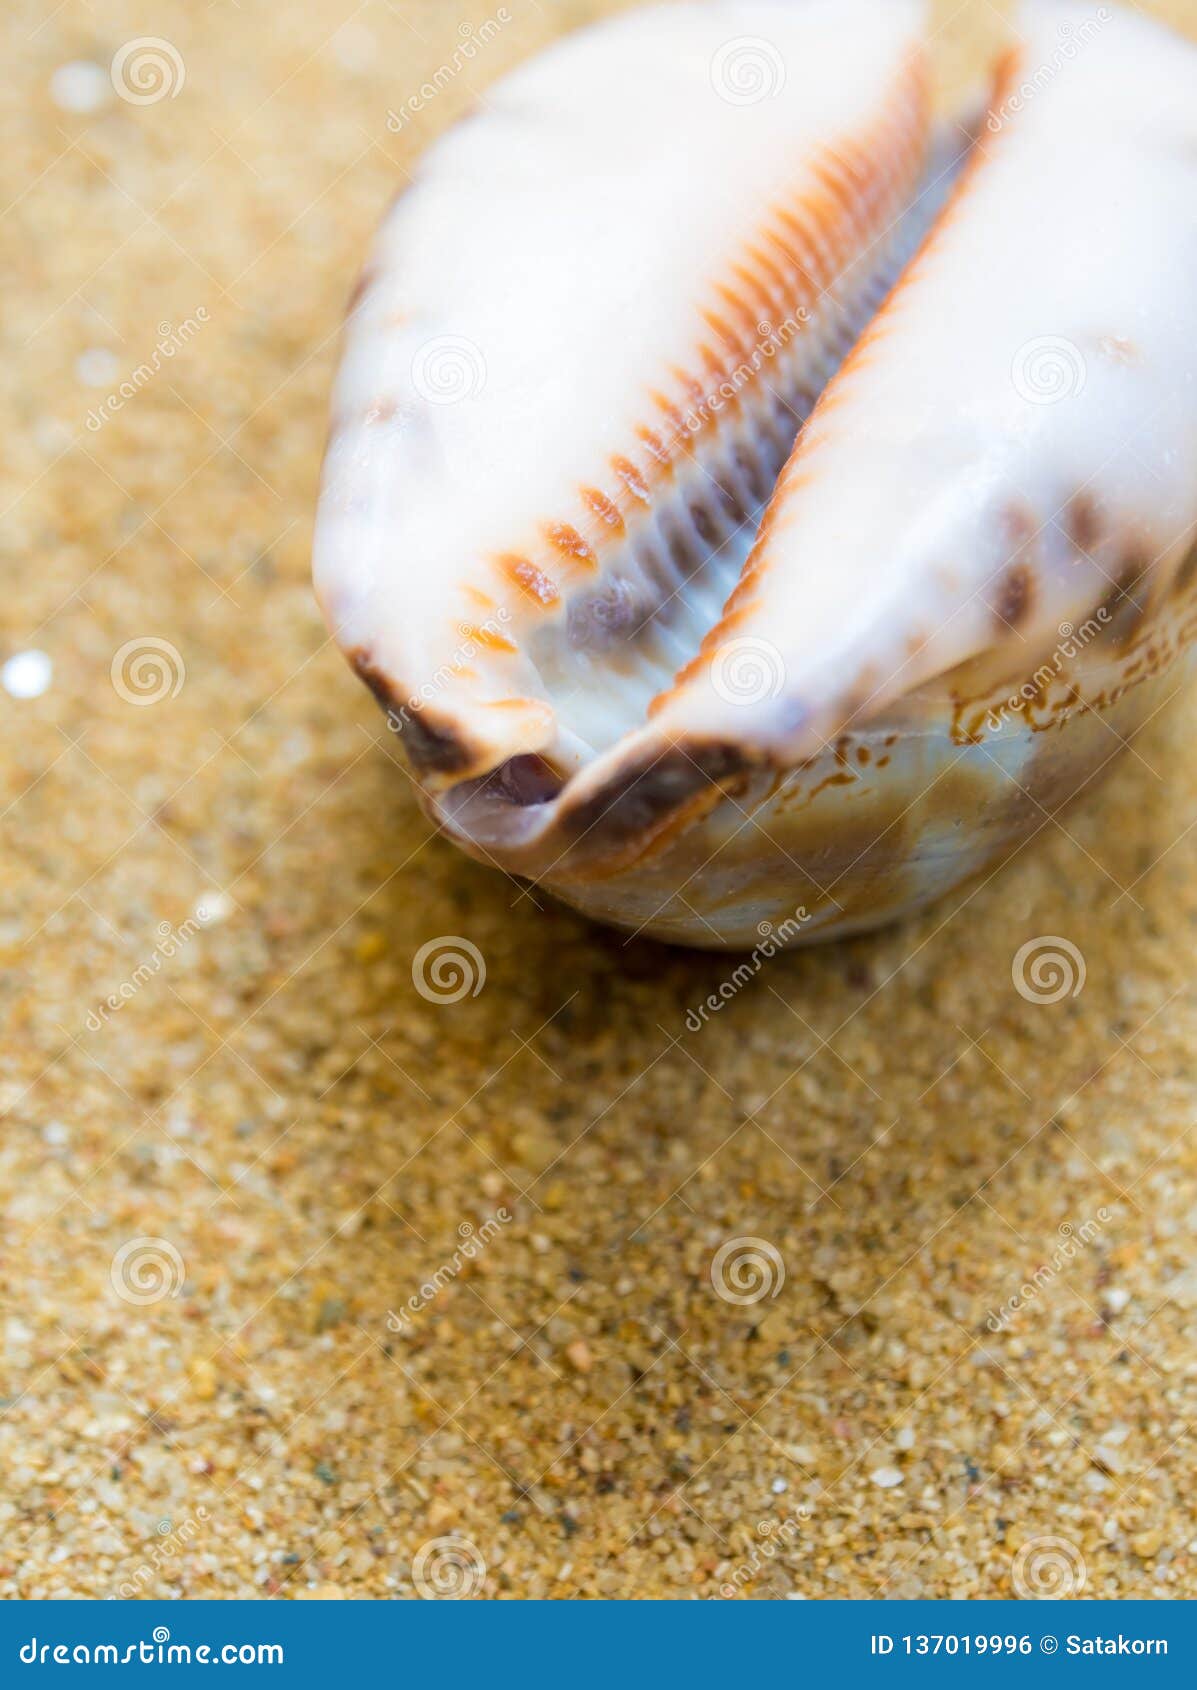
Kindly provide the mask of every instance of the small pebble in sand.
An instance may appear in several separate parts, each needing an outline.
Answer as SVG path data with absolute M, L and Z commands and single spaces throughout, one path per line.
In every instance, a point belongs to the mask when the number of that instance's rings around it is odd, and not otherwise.
M 904 1476 L 898 1468 L 891 1466 L 884 1466 L 871 1472 L 870 1477 L 874 1483 L 883 1488 L 892 1488 L 902 1483 Z
M 197 903 L 195 910 L 196 919 L 206 925 L 214 925 L 227 919 L 232 913 L 235 907 L 234 902 L 228 894 L 218 889 L 203 894 Z
M 52 680 L 52 664 L 47 654 L 39 650 L 30 649 L 15 654 L 6 661 L 0 671 L 0 683 L 13 698 L 30 699 L 43 695 L 48 689 Z
M 112 385 L 119 371 L 119 363 L 112 351 L 104 347 L 90 347 L 81 352 L 75 362 L 75 373 L 78 380 L 85 385 L 96 388 L 104 388 Z
M 107 104 L 113 94 L 108 70 L 90 61 L 77 60 L 65 63 L 55 69 L 50 78 L 50 93 L 52 101 L 62 110 L 82 114 L 95 112 Z

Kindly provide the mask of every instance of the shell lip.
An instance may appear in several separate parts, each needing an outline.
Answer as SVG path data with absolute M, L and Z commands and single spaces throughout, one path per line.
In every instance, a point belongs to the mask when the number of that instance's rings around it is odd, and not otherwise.
M 739 795 L 760 772 L 783 773 L 783 763 L 767 748 L 715 734 L 663 733 L 650 725 L 625 736 L 604 755 L 563 781 L 545 760 L 536 756 L 512 759 L 501 768 L 437 792 L 424 783 L 424 807 L 441 828 L 462 847 L 517 872 L 541 875 L 548 864 L 565 872 L 601 873 L 619 871 L 691 826 L 726 799 Z M 785 772 L 801 766 L 786 758 Z
M 546 748 L 553 735 L 545 729 L 550 716 L 549 708 L 528 700 L 526 720 L 506 723 L 502 737 L 475 733 L 459 711 L 412 697 L 396 682 L 388 668 L 363 646 L 348 651 L 349 665 L 381 706 L 390 728 L 399 735 L 412 769 L 430 791 L 438 792 L 463 782 L 500 773 L 512 763 L 534 756 Z
M 511 797 L 508 771 L 460 784 L 437 796 L 425 787 L 425 806 L 441 828 L 465 849 L 498 861 L 515 872 L 539 876 L 548 861 L 571 869 L 602 864 L 614 869 L 645 853 L 670 829 L 691 823 L 722 799 L 722 787 L 679 747 L 664 747 L 654 755 L 633 754 L 599 786 L 583 792 L 581 780 L 570 781 L 561 791 L 522 804 Z M 714 761 L 727 779 L 740 761 L 732 748 L 724 748 Z
M 497 768 L 435 787 L 426 779 L 422 784 L 423 805 L 438 827 L 469 853 L 514 872 L 540 878 L 551 868 L 555 880 L 594 879 L 621 872 L 660 849 L 726 801 L 741 805 L 747 826 L 756 798 L 836 752 L 844 735 L 881 741 L 933 739 L 941 732 L 944 706 L 1001 692 L 1034 666 L 1040 645 L 1051 644 L 1047 629 L 1041 639 L 995 668 L 993 651 L 980 653 L 872 708 L 846 696 L 834 715 L 802 707 L 796 699 L 787 704 L 784 735 L 762 739 L 746 728 L 741 736 L 650 722 L 629 733 L 580 770 L 564 778 L 540 755 L 515 756 Z
M 383 666 L 360 646 L 347 654 L 351 667 L 380 705 L 390 726 L 400 734 L 408 757 L 416 773 L 425 778 L 458 781 L 469 778 L 486 759 L 486 747 L 468 738 L 455 714 L 435 711 L 427 707 L 415 711 Z

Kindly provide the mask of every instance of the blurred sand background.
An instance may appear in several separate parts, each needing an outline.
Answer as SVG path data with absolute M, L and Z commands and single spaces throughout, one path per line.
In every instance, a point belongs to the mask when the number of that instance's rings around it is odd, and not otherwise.
M 327 642 L 308 584 L 311 521 L 339 323 L 371 230 L 423 146 L 512 64 L 604 7 L 599 0 L 506 0 L 507 23 L 398 134 L 386 121 L 498 7 L 466 0 L 13 3 L 0 114 L 6 333 L 0 660 L 36 649 L 3 694 L 0 1138 L 0 1595 L 409 1595 L 432 1566 L 483 1596 L 711 1596 L 1010 1596 L 1037 1554 L 1091 1595 L 1197 1595 L 1192 1428 L 1197 1370 L 1194 770 L 1192 696 L 1162 712 L 1098 797 L 1057 819 L 1001 873 L 900 929 L 773 962 L 697 1034 L 685 1019 L 732 965 L 600 931 L 431 839 L 376 708 Z M 412 984 L 419 947 L 447 934 L 468 937 L 486 963 L 479 995 L 438 1005 Z M 1011 981 L 1020 946 L 1061 935 L 1084 956 L 1084 988 L 1050 1005 L 1025 1001 Z M 711 1285 L 715 1253 L 738 1238 L 765 1240 L 785 1268 L 762 1301 L 730 1305 Z M 126 43 L 161 39 L 174 89 L 145 104 L 115 97 L 107 68 Z M 1001 18 L 986 1 L 946 2 L 939 41 L 945 79 L 959 79 Z M 401 1333 L 387 1319 L 499 1211 L 511 1217 Z M 183 335 L 161 370 L 116 412 L 87 420 L 157 346 Z M 148 646 L 162 683 L 112 680 L 116 653 Z M 988 1318 L 1048 1263 L 1032 1301 L 995 1333 Z M 1197 30 L 1197 2 L 1152 7 Z

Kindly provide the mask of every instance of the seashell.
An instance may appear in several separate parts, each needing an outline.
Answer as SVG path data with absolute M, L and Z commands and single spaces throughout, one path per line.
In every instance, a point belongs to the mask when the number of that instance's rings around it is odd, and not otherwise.
M 625 14 L 557 45 L 490 90 L 485 110 L 443 136 L 383 225 L 348 325 L 317 527 L 316 587 L 331 630 L 398 730 L 430 816 L 468 853 L 543 885 L 592 917 L 699 947 L 798 943 L 866 929 L 926 903 L 1025 843 L 1094 779 L 1187 674 L 1197 622 L 1197 101 L 1197 49 L 1137 14 L 1034 0 L 996 69 L 991 104 L 960 147 L 933 121 L 921 8 L 904 0 L 697 0 Z

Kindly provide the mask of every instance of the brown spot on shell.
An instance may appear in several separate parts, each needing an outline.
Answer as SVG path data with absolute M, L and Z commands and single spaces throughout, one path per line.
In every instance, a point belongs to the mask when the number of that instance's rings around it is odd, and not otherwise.
M 1101 519 L 1096 500 L 1089 494 L 1082 490 L 1071 500 L 1067 512 L 1068 533 L 1077 548 L 1086 553 L 1092 552 L 1101 537 Z
M 1025 563 L 1017 563 L 1007 570 L 1001 582 L 993 606 L 994 617 L 999 626 L 1017 629 L 1027 618 L 1033 605 L 1035 581 L 1032 570 Z
M 1124 558 L 1114 578 L 1113 584 L 1095 612 L 1102 625 L 1104 641 L 1115 647 L 1126 646 L 1138 631 L 1147 613 L 1151 595 L 1146 581 L 1153 565 L 1150 559 L 1131 554 Z
M 825 776 L 823 780 L 812 787 L 808 796 L 808 802 L 811 802 L 823 792 L 830 789 L 853 784 L 857 781 L 858 777 L 854 771 L 848 770 L 840 770 Z
M 1139 591 L 1150 573 L 1152 566 L 1152 559 L 1132 553 L 1124 557 L 1115 576 L 1114 586 L 1106 601 L 1115 612 L 1128 609 L 1133 605 L 1136 612 L 1141 613 L 1145 607 L 1146 595 Z

